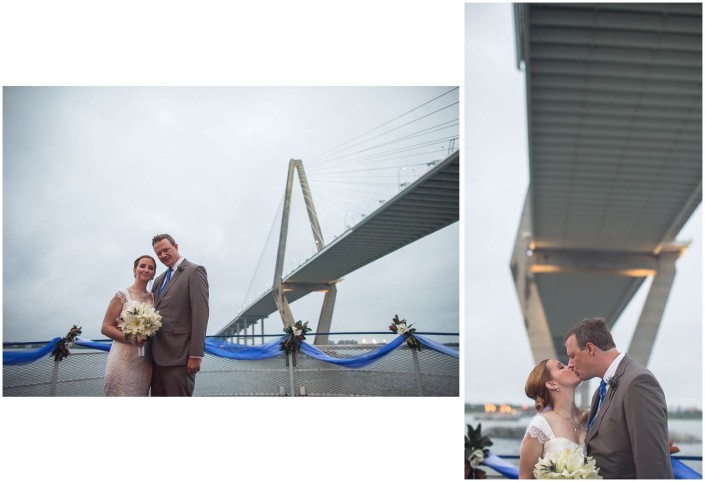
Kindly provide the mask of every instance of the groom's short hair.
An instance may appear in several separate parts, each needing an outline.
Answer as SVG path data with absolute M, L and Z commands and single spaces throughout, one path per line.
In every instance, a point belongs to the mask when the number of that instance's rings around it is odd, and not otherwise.
M 613 338 L 604 318 L 598 317 L 584 319 L 574 325 L 566 334 L 563 342 L 567 342 L 568 338 L 575 335 L 578 347 L 583 350 L 588 342 L 591 342 L 601 350 L 606 351 L 616 347 Z
M 173 246 L 177 245 L 174 239 L 171 235 L 167 234 L 157 234 L 159 235 L 155 235 L 152 239 L 152 246 L 153 246 L 158 242 L 164 239 L 166 239 L 170 242 L 172 246 Z

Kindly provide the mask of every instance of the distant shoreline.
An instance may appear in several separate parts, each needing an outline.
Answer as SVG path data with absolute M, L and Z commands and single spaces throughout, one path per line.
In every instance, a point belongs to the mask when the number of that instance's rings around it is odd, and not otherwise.
M 524 406 L 508 404 L 500 405 L 503 407 L 508 407 L 513 411 L 506 413 L 488 413 L 485 409 L 486 404 L 469 404 L 465 403 L 465 414 L 470 415 L 476 415 L 498 420 L 513 418 L 518 418 L 526 416 L 533 416 L 535 413 L 532 406 L 525 410 Z M 669 410 L 668 415 L 668 419 L 697 420 L 702 420 L 703 416 L 702 410 L 698 408 L 688 408 L 690 409 Z

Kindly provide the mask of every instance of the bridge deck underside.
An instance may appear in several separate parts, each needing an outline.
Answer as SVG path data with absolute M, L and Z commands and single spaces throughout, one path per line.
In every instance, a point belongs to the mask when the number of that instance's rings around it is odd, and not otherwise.
M 701 195 L 702 125 L 702 55 L 701 4 L 547 5 L 529 4 L 526 28 L 526 61 L 530 151 L 531 196 L 533 220 L 533 238 L 538 247 L 580 248 L 652 252 L 660 243 L 672 241 L 699 203 Z
M 702 195 L 702 4 L 523 4 L 516 7 L 517 47 L 526 72 L 528 130 L 529 134 L 531 239 L 534 249 L 566 250 L 653 255 L 673 240 L 700 203 Z M 644 279 L 611 273 L 579 272 L 534 275 L 558 355 L 564 354 L 562 335 L 573 323 L 588 315 L 602 315 L 613 324 Z

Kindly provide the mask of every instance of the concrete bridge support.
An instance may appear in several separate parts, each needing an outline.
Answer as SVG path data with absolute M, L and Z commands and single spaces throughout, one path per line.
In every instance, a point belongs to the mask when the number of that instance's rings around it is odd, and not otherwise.
M 273 294 L 276 305 L 285 327 L 291 326 L 296 322 L 285 293 L 305 287 L 309 290 L 312 288 L 326 292 L 317 331 L 329 333 L 331 324 L 337 290 L 335 285 L 337 281 L 319 287 L 308 284 L 283 282 L 283 271 L 289 220 L 294 177 L 297 173 L 302 190 L 312 232 L 318 253 L 324 248 L 324 242 L 313 199 L 303 165 L 301 160 L 291 159 L 289 165 L 280 233 L 273 287 Z M 314 344 L 327 344 L 328 335 L 317 335 Z
M 623 290 L 623 296 L 612 307 L 609 313 L 592 313 L 606 318 L 609 326 L 613 326 L 643 281 L 649 277 L 654 277 L 629 347 L 619 346 L 619 350 L 627 350 L 631 357 L 646 367 L 648 362 L 676 273 L 675 263 L 688 245 L 673 243 L 660 246 L 658 253 L 536 247 L 532 238 L 530 204 L 527 199 L 521 219 L 511 263 L 511 269 L 533 356 L 536 362 L 550 357 L 565 361 L 566 357 L 563 342 L 564 333 L 575 323 L 580 320 L 579 316 L 574 319 L 549 319 L 542 299 L 541 284 L 537 280 L 537 276 L 543 277 L 545 287 L 555 287 L 555 283 L 546 282 L 548 277 L 559 275 L 562 282 L 571 282 L 578 279 L 584 280 L 586 274 L 597 274 L 596 280 L 606 282 L 617 277 L 630 288 Z M 582 300 L 573 299 L 553 301 L 560 303 L 576 303 L 580 301 L 592 307 L 591 295 L 596 306 L 600 301 L 590 290 L 589 285 L 581 296 Z

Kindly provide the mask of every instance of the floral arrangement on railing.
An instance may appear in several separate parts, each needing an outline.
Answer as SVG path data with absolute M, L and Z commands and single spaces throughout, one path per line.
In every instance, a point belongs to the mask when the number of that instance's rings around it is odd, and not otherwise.
M 305 338 L 305 334 L 312 330 L 308 326 L 308 321 L 304 322 L 299 320 L 294 325 L 290 325 L 284 328 L 283 330 L 288 336 L 283 337 L 280 344 L 281 346 L 280 350 L 284 350 L 287 354 L 297 352 L 301 350 L 301 343 Z
M 73 325 L 73 326 L 66 336 L 59 340 L 56 346 L 51 354 L 55 361 L 61 361 L 66 357 L 70 355 L 69 348 L 74 344 L 76 337 L 82 333 L 82 326 Z
M 421 344 L 418 339 L 414 335 L 417 329 L 411 328 L 413 324 L 407 324 L 405 319 L 400 320 L 396 314 L 389 327 L 389 330 L 396 334 L 400 334 L 404 336 L 407 344 L 411 348 L 421 351 Z
M 489 455 L 489 450 L 487 447 L 494 445 L 489 437 L 481 435 L 481 423 L 478 423 L 476 430 L 471 425 L 467 424 L 468 433 L 465 437 L 465 479 L 486 479 L 486 472 L 480 468 L 484 461 Z

